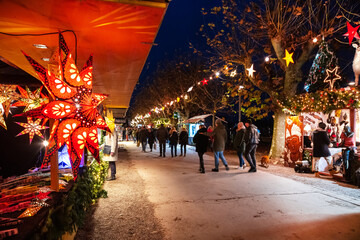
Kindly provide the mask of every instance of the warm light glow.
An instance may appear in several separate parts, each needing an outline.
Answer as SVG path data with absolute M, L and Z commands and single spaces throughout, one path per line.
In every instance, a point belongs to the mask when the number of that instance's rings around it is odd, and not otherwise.
M 265 58 L 265 62 L 269 62 L 270 61 L 270 57 L 268 56 L 266 57 Z
M 216 77 L 219 77 L 220 73 L 221 72 L 217 72 L 215 73 Z
M 42 58 L 43 61 L 50 61 L 50 58 Z
M 242 85 L 239 86 L 239 91 L 245 87 Z
M 230 76 L 233 77 L 236 75 L 236 70 L 235 70 L 231 72 Z
M 249 77 L 253 77 L 254 73 L 255 72 L 256 72 L 253 67 L 253 63 L 251 66 L 251 67 L 246 69 L 249 73 L 248 72 Z
M 43 144 L 46 148 L 49 144 L 50 143 L 46 140 L 45 141 L 44 139 Z
M 41 49 L 47 49 L 48 47 L 46 45 L 42 44 L 33 44 L 34 47 Z
M 193 86 L 191 87 L 187 90 L 187 92 L 191 92 L 193 90 Z
M 319 40 L 315 37 L 312 41 L 313 41 L 313 43 L 319 42 L 317 41 Z
M 188 95 L 187 94 L 184 96 L 185 100 L 189 99 L 188 98 Z
M 347 84 L 350 86 L 354 86 L 355 84 L 355 82 L 351 82 Z

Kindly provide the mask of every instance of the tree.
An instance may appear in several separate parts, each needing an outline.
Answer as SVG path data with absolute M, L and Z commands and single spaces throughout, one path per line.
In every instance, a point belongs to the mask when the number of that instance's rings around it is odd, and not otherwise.
M 237 64 L 242 66 L 244 70 L 255 64 L 258 73 L 246 79 L 259 89 L 267 93 L 272 102 L 272 110 L 274 114 L 274 120 L 273 139 L 270 153 L 271 157 L 281 157 L 284 147 L 285 116 L 281 103 L 284 98 L 295 96 L 298 84 L 304 80 L 304 66 L 312 57 L 313 51 L 318 47 L 313 38 L 324 38 L 327 42 L 345 27 L 346 19 L 352 19 L 355 15 L 350 12 L 355 3 L 337 0 L 264 0 L 259 4 L 253 2 L 246 6 L 241 5 L 241 1 L 223 0 L 222 6 L 213 8 L 210 13 L 218 17 L 214 20 L 221 21 L 218 25 L 221 30 L 216 30 L 216 24 L 211 21 L 208 25 L 210 31 L 204 34 L 207 38 L 208 45 L 212 47 L 215 54 L 214 61 Z M 286 52 L 293 54 L 294 63 L 285 62 Z M 266 55 L 270 58 L 268 63 L 262 62 Z

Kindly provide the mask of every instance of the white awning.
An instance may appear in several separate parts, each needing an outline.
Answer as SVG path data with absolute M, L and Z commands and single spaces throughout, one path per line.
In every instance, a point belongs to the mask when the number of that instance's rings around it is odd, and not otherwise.
M 196 123 L 201 121 L 203 122 L 206 120 L 204 119 L 213 115 L 211 114 L 206 114 L 204 115 L 200 115 L 187 119 L 189 120 L 184 121 L 184 123 Z

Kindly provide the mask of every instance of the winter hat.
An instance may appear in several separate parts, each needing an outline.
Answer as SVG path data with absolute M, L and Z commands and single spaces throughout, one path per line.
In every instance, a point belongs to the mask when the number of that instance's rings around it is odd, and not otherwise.
M 318 125 L 319 128 L 324 129 L 326 128 L 326 124 L 324 122 L 320 122 Z

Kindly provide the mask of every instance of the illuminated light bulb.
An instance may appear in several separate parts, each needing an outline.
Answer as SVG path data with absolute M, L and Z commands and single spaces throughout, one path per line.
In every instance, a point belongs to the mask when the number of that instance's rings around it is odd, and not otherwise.
M 191 86 L 187 91 L 187 92 L 191 92 L 193 90 L 193 86 Z
M 199 85 L 202 83 L 200 82 L 196 83 Z
M 49 144 L 50 143 L 46 140 L 45 141 L 44 139 L 43 144 L 46 148 Z
M 236 75 L 236 70 L 235 70 L 231 72 L 230 76 L 233 77 Z
M 265 58 L 265 62 L 269 62 L 270 61 L 270 57 L 268 56 L 266 57 Z
M 244 87 L 245 86 L 241 85 L 239 86 L 239 90 L 243 89 Z
M 80 104 L 75 104 L 76 108 L 80 108 Z
M 209 79 L 212 80 L 214 78 L 210 77 Z
M 188 99 L 188 95 L 186 95 L 184 97 L 186 101 Z
M 355 84 L 355 82 L 351 82 L 347 84 L 350 86 L 354 86 Z
M 315 38 L 313 38 L 313 41 L 312 39 L 313 43 L 319 42 L 318 41 L 318 40 L 315 36 Z
M 217 72 L 215 73 L 216 77 L 219 77 L 220 73 L 221 72 Z

